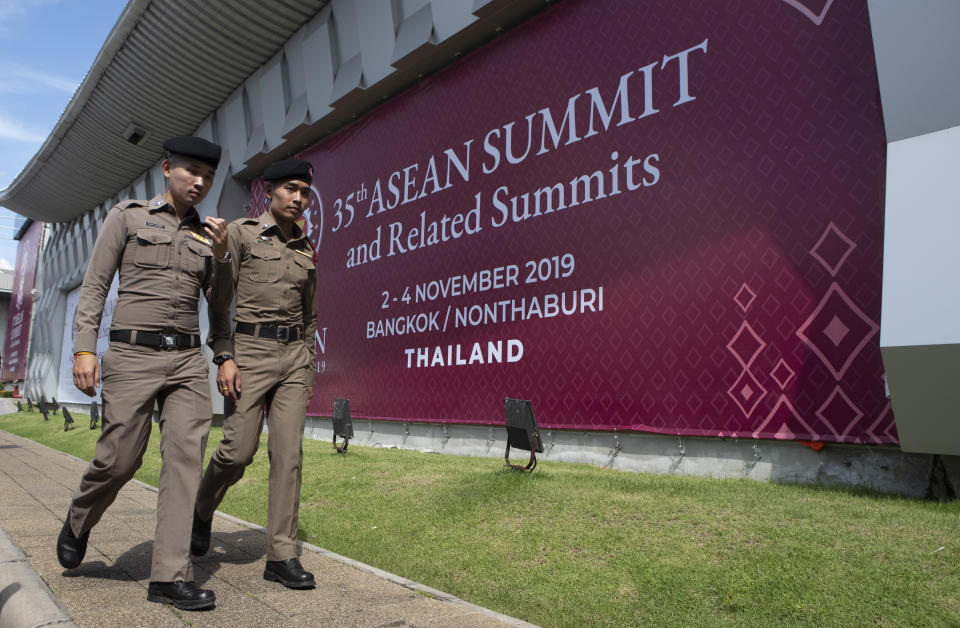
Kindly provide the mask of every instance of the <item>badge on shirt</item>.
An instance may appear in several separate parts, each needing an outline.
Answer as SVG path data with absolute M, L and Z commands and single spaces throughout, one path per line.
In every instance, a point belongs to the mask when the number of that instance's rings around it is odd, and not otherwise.
M 257 239 L 258 241 L 267 242 L 271 242 L 272 244 L 272 238 L 268 236 L 260 235 L 258 235 Z
M 188 231 L 187 234 L 191 237 L 197 241 L 209 246 L 211 246 L 212 242 L 211 240 L 191 231 Z
M 148 227 L 160 229 L 165 229 L 165 226 L 160 224 L 154 223 L 148 221 L 144 224 Z

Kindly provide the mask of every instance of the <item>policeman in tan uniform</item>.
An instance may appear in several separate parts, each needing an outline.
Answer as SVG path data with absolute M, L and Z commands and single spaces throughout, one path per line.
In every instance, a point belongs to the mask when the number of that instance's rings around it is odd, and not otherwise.
M 313 169 L 308 161 L 285 160 L 273 164 L 264 172 L 270 209 L 256 218 L 236 220 L 228 225 L 229 243 L 236 293 L 235 334 L 231 342 L 218 343 L 214 360 L 219 365 L 218 384 L 226 402 L 222 441 L 211 458 L 197 495 L 190 552 L 203 556 L 209 547 L 212 516 L 230 486 L 240 480 L 258 448 L 265 405 L 270 466 L 268 506 L 268 548 L 264 578 L 298 590 L 315 586 L 314 576 L 303 569 L 297 557 L 296 543 L 302 467 L 302 443 L 306 408 L 312 393 L 315 360 L 316 304 L 316 273 L 311 244 L 297 223 L 308 203 Z
M 151 200 L 128 200 L 113 207 L 102 225 L 83 281 L 75 321 L 74 383 L 83 393 L 93 396 L 102 376 L 95 352 L 104 303 L 115 272 L 119 270 L 119 290 L 110 333 L 110 345 L 102 360 L 103 425 L 92 462 L 83 475 L 57 543 L 59 563 L 70 570 L 83 561 L 90 531 L 142 463 L 151 430 L 154 404 L 159 406 L 162 466 L 159 481 L 156 530 L 147 600 L 168 603 L 189 611 L 215 605 L 214 593 L 194 586 L 188 534 L 212 413 L 207 364 L 200 347 L 198 312 L 200 292 L 206 296 L 212 317 L 218 309 L 229 308 L 232 291 L 225 220 L 209 217 L 202 223 L 195 207 L 209 192 L 222 149 L 199 137 L 176 137 L 163 143 L 168 154 L 161 164 L 168 189 Z

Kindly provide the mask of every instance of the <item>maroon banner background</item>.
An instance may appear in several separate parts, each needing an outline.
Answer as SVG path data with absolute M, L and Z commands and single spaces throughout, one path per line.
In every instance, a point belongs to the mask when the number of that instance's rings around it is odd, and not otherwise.
M 32 291 L 35 286 L 37 263 L 43 227 L 42 222 L 33 222 L 18 242 L 13 285 L 9 307 L 5 345 L 2 360 L 2 371 L 0 371 L 0 380 L 7 382 L 12 381 L 23 381 L 25 374 L 33 305 L 34 300 Z
M 879 341 L 885 140 L 866 1 L 784 0 L 623 2 L 566 0 L 390 101 L 334 137 L 301 153 L 317 169 L 307 226 L 317 250 L 319 301 L 318 368 L 311 414 L 330 415 L 334 397 L 348 397 L 355 417 L 503 424 L 503 397 L 531 398 L 539 425 L 552 428 L 638 430 L 675 434 L 880 443 L 897 443 L 890 404 L 885 396 Z M 515 197 L 522 215 L 525 192 L 532 214 L 514 221 L 508 207 Z M 499 268 L 501 281 L 485 291 L 482 272 Z M 263 182 L 252 185 L 252 211 L 263 207 Z

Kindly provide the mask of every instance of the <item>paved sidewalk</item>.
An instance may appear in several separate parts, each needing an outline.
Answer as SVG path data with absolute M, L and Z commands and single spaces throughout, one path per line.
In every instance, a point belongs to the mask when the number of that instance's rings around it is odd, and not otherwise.
M 156 490 L 135 481 L 128 484 L 91 533 L 85 562 L 74 570 L 64 570 L 57 562 L 54 544 L 86 462 L 0 430 L 0 561 L 4 560 L 3 531 L 22 552 L 19 558 L 15 547 L 6 553 L 11 565 L 26 569 L 26 560 L 42 580 L 24 576 L 9 584 L 4 580 L 16 577 L 4 562 L 0 579 L 0 627 L 34 625 L 69 626 L 64 609 L 78 626 L 462 626 L 466 627 L 525 626 L 529 624 L 467 603 L 459 599 L 304 543 L 300 559 L 306 569 L 315 573 L 318 586 L 314 590 L 296 591 L 262 580 L 266 539 L 262 528 L 219 514 L 214 519 L 211 553 L 194 561 L 196 583 L 216 592 L 216 609 L 191 613 L 146 601 L 156 509 Z M 24 610 L 35 613 L 29 622 L 22 619 Z

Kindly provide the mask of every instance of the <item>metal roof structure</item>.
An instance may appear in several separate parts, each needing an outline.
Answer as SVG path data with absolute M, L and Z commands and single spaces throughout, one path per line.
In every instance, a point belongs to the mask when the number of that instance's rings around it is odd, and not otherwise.
M 222 104 L 249 76 L 276 53 L 293 34 L 327 5 L 330 0 L 130 0 L 105 42 L 90 69 L 42 147 L 12 183 L 0 193 L 0 204 L 29 218 L 51 222 L 69 221 L 105 200 L 157 162 L 165 138 L 192 133 L 212 111 Z

